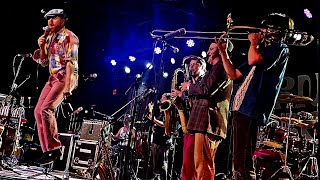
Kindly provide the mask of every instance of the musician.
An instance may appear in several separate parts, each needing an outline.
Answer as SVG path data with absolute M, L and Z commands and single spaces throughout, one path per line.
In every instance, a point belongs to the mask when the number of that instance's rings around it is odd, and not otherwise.
M 39 37 L 38 42 L 39 49 L 34 52 L 33 59 L 43 67 L 48 66 L 50 75 L 47 82 L 43 88 L 38 100 L 34 113 L 38 130 L 39 139 L 43 153 L 43 156 L 38 161 L 39 164 L 46 164 L 52 162 L 61 156 L 61 143 L 58 138 L 58 132 L 55 111 L 59 104 L 63 101 L 64 97 L 70 96 L 73 90 L 76 88 L 78 80 L 78 53 L 79 41 L 77 36 L 71 31 L 65 27 L 67 19 L 65 11 L 62 9 L 52 9 L 43 16 L 46 19 L 49 30 Z
M 207 180 L 214 179 L 215 173 L 215 166 L 214 164 L 215 154 L 219 144 L 222 139 L 226 138 L 227 124 L 227 115 L 232 86 L 224 70 L 216 44 L 212 43 L 207 51 L 208 57 L 207 61 L 210 66 L 209 70 L 204 73 L 205 66 L 205 62 L 201 57 L 191 56 L 190 67 L 191 74 L 196 74 L 197 68 L 200 74 L 198 78 L 193 80 L 193 82 L 183 82 L 180 87 L 181 91 L 188 91 L 188 96 L 192 101 L 192 106 L 189 120 L 187 126 L 188 131 L 191 135 L 185 135 L 184 151 L 186 151 L 184 158 L 183 175 L 182 179 L 192 179 L 195 173 L 198 180 Z M 224 87 L 219 88 L 220 84 L 225 84 Z
M 235 68 L 227 56 L 225 48 L 218 40 L 218 49 L 224 58 L 222 58 L 224 67 L 230 79 L 235 80 L 243 78 L 243 81 L 234 96 L 230 111 L 232 111 L 233 137 L 233 159 L 234 175 L 235 179 L 248 180 L 256 178 L 253 160 L 253 156 L 256 145 L 258 126 L 264 124 L 269 118 L 279 93 L 286 69 L 289 56 L 289 49 L 287 45 L 281 41 L 285 29 L 293 29 L 293 20 L 284 14 L 272 13 L 267 16 L 262 22 L 262 27 L 267 28 L 261 32 L 265 34 L 257 33 L 250 33 L 248 37 L 250 44 L 248 52 L 248 60 L 238 68 Z M 267 30 L 269 28 L 278 30 L 277 31 Z
M 113 141 L 117 141 L 120 140 L 119 145 L 123 146 L 123 147 L 128 145 L 129 136 L 130 130 L 130 126 L 131 116 L 129 114 L 125 114 L 123 118 L 123 126 L 117 131 L 116 135 L 112 135 L 112 139 Z M 130 143 L 130 147 L 133 148 L 134 141 L 136 136 L 136 131 L 134 127 L 131 132 L 132 132 Z
M 166 178 L 164 168 L 165 155 L 168 154 L 168 146 L 167 142 L 169 138 L 169 137 L 165 135 L 164 114 L 163 112 L 159 110 L 159 107 L 158 109 L 154 109 L 154 114 L 153 121 L 154 123 L 152 127 L 153 131 L 153 137 L 151 143 L 151 153 L 152 171 L 153 177 L 160 176 L 160 179 L 164 179 Z M 166 93 L 161 96 L 160 103 L 161 103 L 169 99 L 169 97 L 167 97 L 167 93 Z M 149 114 L 148 118 L 151 122 L 152 118 L 152 114 Z
M 194 165 L 194 136 L 193 134 L 185 133 L 183 137 L 183 151 L 182 174 L 182 180 L 192 180 L 197 177 Z M 187 56 L 185 61 L 190 61 L 188 69 L 189 67 L 190 76 L 192 83 L 195 83 L 200 82 L 204 75 L 206 71 L 206 64 L 204 60 L 196 56 L 190 55 L 192 56 Z M 185 93 L 184 93 L 180 90 L 176 89 L 172 89 L 171 92 L 171 96 L 176 97 L 176 96 L 182 99 L 185 99 Z M 189 112 L 187 112 L 189 117 Z M 185 128 L 187 127 L 182 127 Z

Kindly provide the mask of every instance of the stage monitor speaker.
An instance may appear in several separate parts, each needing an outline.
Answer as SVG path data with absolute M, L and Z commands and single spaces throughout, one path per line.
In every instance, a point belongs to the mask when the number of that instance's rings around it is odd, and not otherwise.
M 83 121 L 80 134 L 80 139 L 83 140 L 89 140 L 98 141 L 101 134 L 101 129 L 105 127 L 105 125 L 109 122 L 98 120 L 83 120 Z

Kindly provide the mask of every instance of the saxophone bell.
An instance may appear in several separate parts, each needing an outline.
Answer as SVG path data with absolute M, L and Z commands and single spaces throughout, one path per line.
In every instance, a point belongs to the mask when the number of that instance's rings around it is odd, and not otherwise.
M 166 111 L 170 109 L 171 105 L 172 104 L 170 100 L 166 100 L 162 102 L 161 102 L 159 106 L 161 112 L 162 111 Z

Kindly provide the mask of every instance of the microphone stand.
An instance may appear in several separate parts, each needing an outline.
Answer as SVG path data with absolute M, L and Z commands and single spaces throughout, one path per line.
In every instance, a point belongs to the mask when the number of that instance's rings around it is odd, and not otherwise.
M 148 180 L 149 163 L 149 159 L 151 154 L 151 149 L 152 141 L 151 143 L 152 133 L 153 135 L 152 127 L 154 126 L 154 122 L 155 121 L 150 121 L 151 124 L 150 124 L 148 136 L 148 143 L 149 141 L 146 158 L 144 165 L 144 172 L 142 180 Z M 160 42 L 161 42 L 163 46 L 162 50 L 158 74 L 155 73 L 156 79 L 156 89 L 155 87 L 156 92 L 158 92 L 160 84 L 160 79 L 161 75 L 163 72 L 163 61 L 164 51 L 167 50 L 167 42 L 163 40 L 161 41 L 156 40 L 154 43 L 154 45 L 153 49 L 155 48 L 157 43 Z M 153 104 L 157 104 L 158 97 L 158 93 L 156 93 L 155 98 L 153 102 Z M 153 52 L 153 56 L 152 60 L 154 66 L 154 54 Z M 154 112 L 152 112 L 152 120 L 154 119 Z
M 17 54 L 14 58 L 13 63 L 13 69 L 14 77 L 9 94 L 9 96 L 13 96 L 10 99 L 9 105 L 8 114 L 4 123 L 6 126 L 11 119 L 11 113 L 13 105 L 13 99 L 16 94 L 18 94 L 17 91 L 18 88 L 27 81 L 30 77 L 30 75 L 28 75 L 26 79 L 19 85 L 16 84 L 16 80 L 19 74 L 22 64 L 24 57 L 22 57 L 16 72 L 15 71 L 15 59 L 17 56 Z M 21 120 L 21 115 L 18 120 L 18 126 L 15 132 L 15 137 L 12 139 L 14 140 L 13 144 L 13 150 L 12 154 L 14 152 L 17 145 L 19 145 L 17 139 L 18 141 L 18 134 L 20 130 Z M 3 153 L 0 158 L 1 158 L 0 167 L 2 167 L 4 169 L 9 170 L 19 175 L 22 175 L 11 168 L 9 167 L 5 167 L 3 163 L 3 156 L 5 152 L 3 152 Z M 4 132 L 2 133 L 6 134 L 7 132 L 7 128 L 4 128 Z M 22 104 L 20 101 L 20 105 Z
M 124 150 L 124 162 L 125 162 L 122 168 L 120 169 L 122 170 L 121 174 L 120 179 L 124 180 L 124 175 L 129 169 L 128 165 L 129 163 L 129 153 L 127 152 L 130 147 L 131 141 L 132 131 L 134 126 L 135 120 L 135 115 L 137 112 L 135 106 L 133 106 L 133 112 L 134 116 L 132 116 L 131 121 L 129 135 L 128 143 L 126 148 Z M 115 112 L 110 116 L 107 117 L 113 117 L 122 110 L 126 107 L 132 103 L 135 104 L 138 99 L 138 103 L 139 102 L 146 97 L 155 91 L 151 91 L 148 89 L 143 92 L 139 95 L 136 95 L 138 87 L 138 83 L 134 82 L 135 86 L 131 85 L 130 87 L 131 90 L 133 86 L 135 91 L 135 96 L 123 106 Z

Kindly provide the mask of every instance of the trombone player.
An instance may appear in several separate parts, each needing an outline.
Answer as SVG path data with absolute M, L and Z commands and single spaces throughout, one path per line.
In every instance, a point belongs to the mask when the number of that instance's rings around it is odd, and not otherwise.
M 222 61 L 226 72 L 231 80 L 244 79 L 233 98 L 233 104 L 229 107 L 232 114 L 233 154 L 233 175 L 236 180 L 251 180 L 256 179 L 255 170 L 253 159 L 253 155 L 256 147 L 257 134 L 259 125 L 265 125 L 271 114 L 281 87 L 289 58 L 289 50 L 288 45 L 283 42 L 286 29 L 293 30 L 293 20 L 289 17 L 283 14 L 275 13 L 271 13 L 260 23 L 263 27 L 262 33 L 250 33 L 248 37 L 250 44 L 248 51 L 248 60 L 237 68 L 235 68 L 225 53 L 225 48 L 221 43 L 221 38 L 217 41 L 219 52 L 223 55 Z

